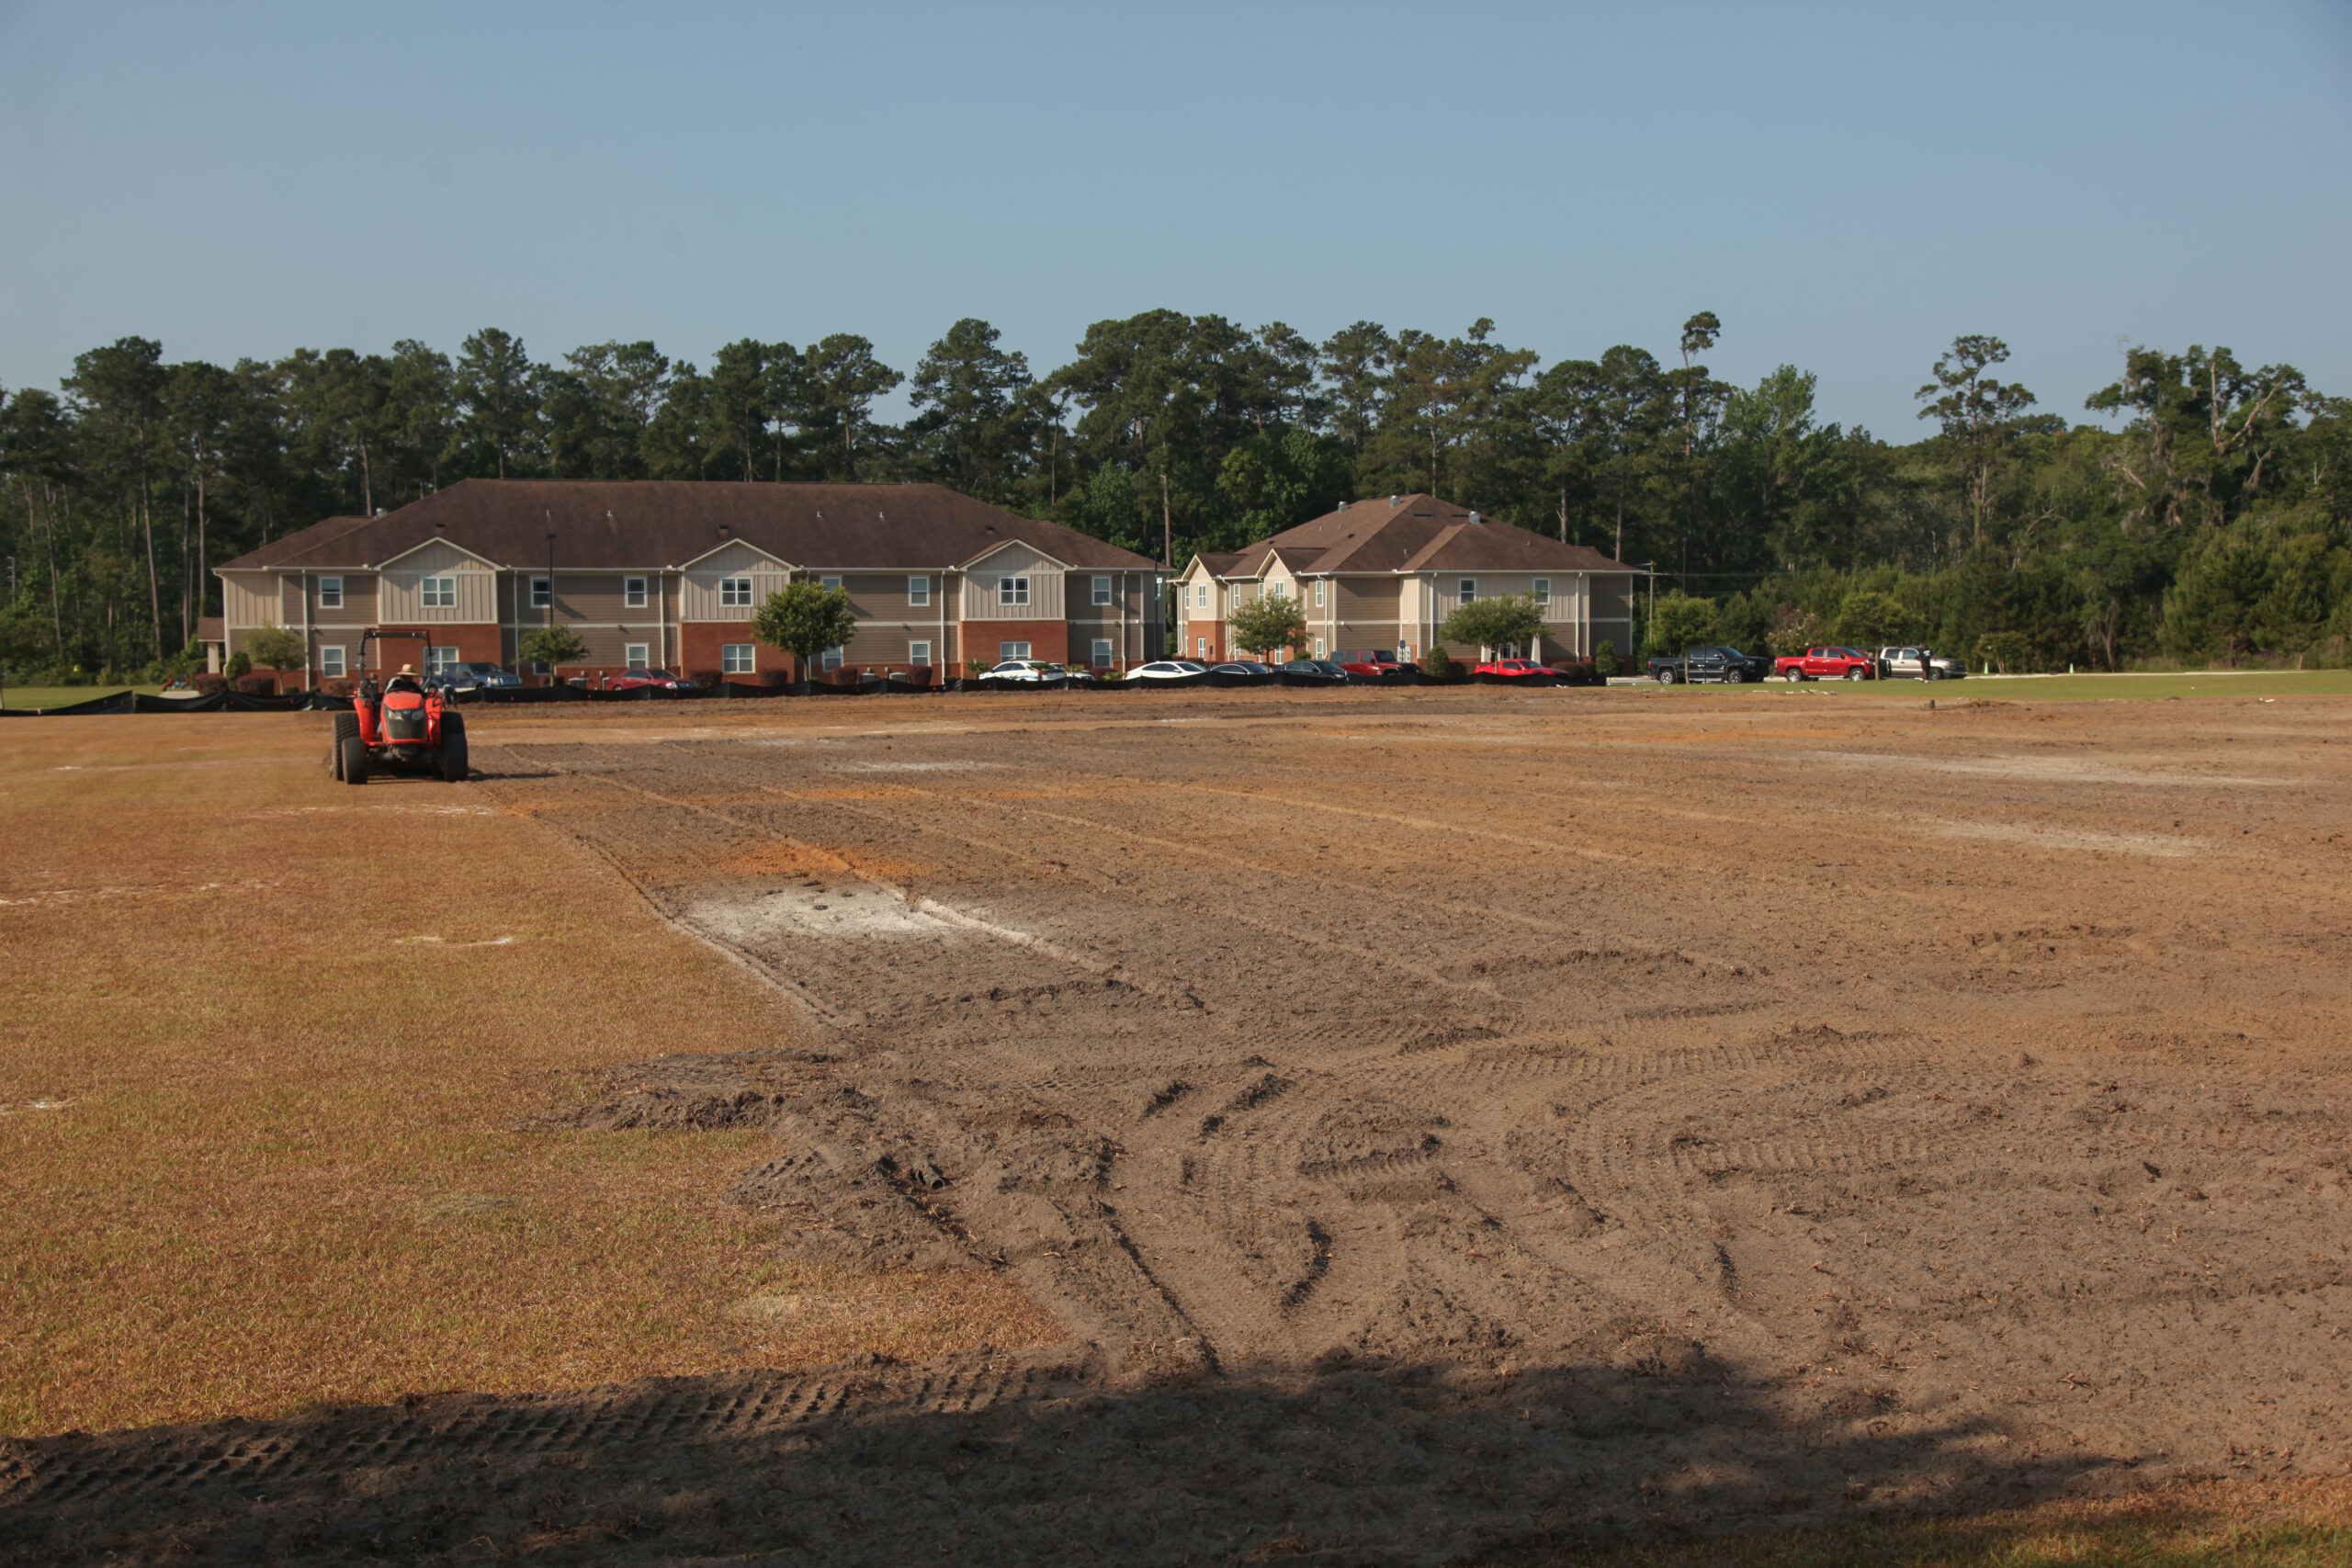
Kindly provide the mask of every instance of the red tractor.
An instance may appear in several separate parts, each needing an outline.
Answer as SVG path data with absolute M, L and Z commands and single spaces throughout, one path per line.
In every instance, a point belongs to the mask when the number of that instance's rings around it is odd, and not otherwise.
M 463 716 L 450 709 L 445 692 L 426 689 L 408 665 L 379 688 L 374 679 L 363 677 L 350 712 L 333 715 L 334 739 L 328 763 L 336 777 L 348 784 L 364 784 L 378 767 L 428 773 L 454 784 L 469 777 L 468 748 Z M 379 634 L 364 635 L 360 656 L 364 669 L 368 642 Z

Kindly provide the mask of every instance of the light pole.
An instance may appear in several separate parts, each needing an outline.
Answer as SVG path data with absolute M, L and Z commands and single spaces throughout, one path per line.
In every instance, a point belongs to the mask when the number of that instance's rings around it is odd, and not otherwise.
M 547 599 L 545 626 L 551 633 L 553 626 L 555 603 L 555 550 L 556 534 L 550 525 L 546 534 L 548 555 Z M 548 665 L 548 680 L 551 687 L 558 683 L 557 666 L 551 661 Z M 551 513 L 543 513 L 548 519 L 551 524 Z

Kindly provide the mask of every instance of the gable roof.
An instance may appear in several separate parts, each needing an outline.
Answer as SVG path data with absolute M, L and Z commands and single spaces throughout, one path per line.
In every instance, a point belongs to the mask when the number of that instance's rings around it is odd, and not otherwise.
M 1158 563 L 1060 525 L 1029 519 L 935 485 L 507 479 L 475 479 L 460 482 L 379 517 L 329 519 L 240 557 L 215 570 L 370 570 L 436 536 L 507 568 L 544 567 L 552 528 L 560 571 L 677 567 L 736 538 L 780 559 L 819 567 L 953 567 L 1018 538 L 1071 567 L 1156 570 Z
M 1261 576 L 1271 554 L 1293 570 L 1314 575 L 1461 570 L 1595 572 L 1629 572 L 1634 570 L 1589 547 L 1571 545 L 1496 520 L 1485 518 L 1428 494 L 1355 502 L 1248 547 L 1220 576 Z

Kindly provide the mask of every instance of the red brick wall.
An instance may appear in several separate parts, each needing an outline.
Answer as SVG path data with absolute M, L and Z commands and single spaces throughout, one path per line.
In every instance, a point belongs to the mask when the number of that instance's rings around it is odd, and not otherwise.
M 1223 622 L 1212 620 L 1186 620 L 1182 626 L 1182 647 L 1172 651 L 1172 657 L 1197 660 L 1203 656 L 1198 652 L 1200 639 L 1205 637 L 1208 642 L 1207 659 L 1211 661 L 1221 661 L 1227 657 L 1226 640 L 1227 629 Z
M 990 664 L 997 662 L 1001 641 L 1027 641 L 1031 646 L 1031 658 L 1065 663 L 1069 660 L 1069 629 L 1067 621 L 967 621 L 962 625 L 960 645 L 965 659 L 978 658 Z
M 741 623 L 686 622 L 680 628 L 682 661 L 684 671 L 721 670 L 721 645 L 748 642 L 753 644 L 755 671 L 762 672 L 775 671 L 790 672 L 791 655 L 758 640 L 749 621 Z

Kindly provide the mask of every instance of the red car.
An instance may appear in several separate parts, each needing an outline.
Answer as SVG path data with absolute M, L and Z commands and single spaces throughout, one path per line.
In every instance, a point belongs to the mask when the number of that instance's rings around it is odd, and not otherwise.
M 1474 670 L 1474 675 L 1504 680 L 1514 683 L 1548 684 L 1555 678 L 1555 672 L 1548 667 L 1525 659 L 1498 659 L 1476 665 Z
M 1876 676 L 1876 660 L 1870 655 L 1856 649 L 1842 647 L 1816 647 L 1801 655 L 1781 656 L 1776 662 L 1777 672 L 1792 682 L 1826 679 L 1865 680 Z
M 1413 666 L 1400 661 L 1394 654 L 1385 649 L 1340 651 L 1332 658 L 1351 677 L 1358 680 L 1396 682 L 1414 680 L 1417 672 Z
M 621 672 L 606 674 L 603 689 L 609 691 L 622 691 L 650 687 L 676 692 L 694 691 L 699 689 L 693 681 L 662 670 L 653 669 L 631 669 Z

